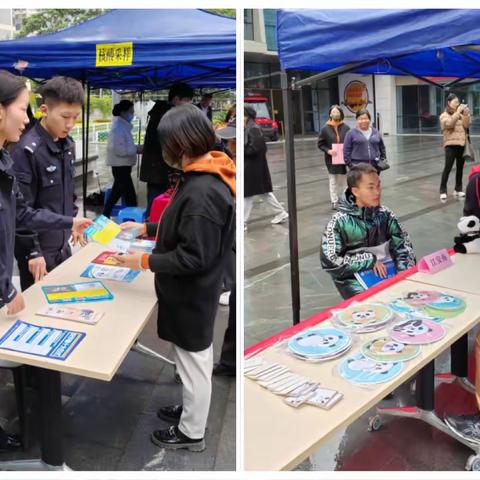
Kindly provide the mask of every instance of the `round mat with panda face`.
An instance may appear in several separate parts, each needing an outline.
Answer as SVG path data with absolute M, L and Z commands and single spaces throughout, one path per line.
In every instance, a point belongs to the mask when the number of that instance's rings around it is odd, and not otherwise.
M 362 353 L 357 353 L 346 358 L 339 366 L 339 372 L 342 377 L 351 382 L 364 385 L 381 383 L 389 381 L 396 377 L 403 369 L 403 362 L 377 362 L 364 356 Z
M 388 337 L 382 337 L 366 342 L 362 347 L 362 353 L 368 358 L 380 362 L 408 361 L 416 357 L 420 352 L 420 348 L 418 345 L 406 344 L 393 340 Z
M 339 329 L 333 328 L 319 328 L 305 331 L 292 338 L 288 343 L 289 349 L 295 354 L 307 357 L 332 357 L 349 348 L 351 344 L 351 338 L 347 333 Z
M 445 328 L 441 325 L 430 320 L 411 317 L 392 326 L 388 333 L 393 340 L 407 344 L 428 344 L 433 343 L 441 339 L 445 336 L 446 332 Z
M 336 320 L 340 327 L 343 327 L 354 330 L 358 332 L 367 331 L 373 331 L 376 329 L 382 328 L 393 316 L 392 310 L 388 307 L 382 304 L 370 303 L 371 304 L 366 303 L 362 304 L 352 305 L 336 313 Z

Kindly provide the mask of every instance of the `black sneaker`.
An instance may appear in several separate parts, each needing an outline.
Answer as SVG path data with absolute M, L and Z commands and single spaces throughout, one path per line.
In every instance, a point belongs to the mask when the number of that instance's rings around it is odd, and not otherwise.
M 236 376 L 236 369 L 225 365 L 219 362 L 219 363 L 215 364 L 214 368 L 213 369 L 213 375 L 218 376 L 232 376 L 232 377 Z
M 204 439 L 192 439 L 183 434 L 175 424 L 166 429 L 154 431 L 151 435 L 151 441 L 157 446 L 168 449 L 187 449 L 193 452 L 202 452 L 205 448 L 205 443 Z
M 14 434 L 7 434 L 7 437 L 5 441 L 1 442 L 0 443 L 0 452 L 10 452 L 18 450 L 22 447 L 22 443 L 20 437 Z
M 167 422 L 171 425 L 174 424 L 178 424 L 183 411 L 183 405 L 170 405 L 172 406 L 161 407 L 157 412 L 157 416 L 161 419 Z
M 472 443 L 480 444 L 480 413 L 469 415 L 445 415 L 444 420 L 447 426 L 460 437 Z

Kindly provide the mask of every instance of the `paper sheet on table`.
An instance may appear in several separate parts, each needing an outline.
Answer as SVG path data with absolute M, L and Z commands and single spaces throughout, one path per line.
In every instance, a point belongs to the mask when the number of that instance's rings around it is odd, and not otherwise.
M 345 164 L 344 160 L 343 149 L 343 144 L 335 143 L 333 144 L 332 145 L 332 150 L 338 153 L 337 154 L 337 155 L 332 156 L 332 164 L 337 165 L 343 165 Z

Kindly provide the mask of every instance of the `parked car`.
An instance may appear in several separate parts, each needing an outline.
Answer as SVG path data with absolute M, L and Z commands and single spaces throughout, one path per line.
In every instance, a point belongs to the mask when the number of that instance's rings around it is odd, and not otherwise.
M 265 138 L 271 141 L 277 141 L 279 137 L 279 132 L 278 123 L 272 119 L 268 103 L 269 102 L 268 98 L 260 96 L 248 96 L 244 98 L 244 102 L 255 109 L 257 115 L 255 121 L 260 127 Z

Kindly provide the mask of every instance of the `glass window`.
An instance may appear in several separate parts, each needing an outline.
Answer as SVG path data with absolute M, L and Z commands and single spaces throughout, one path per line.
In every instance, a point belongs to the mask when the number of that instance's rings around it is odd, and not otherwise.
M 264 9 L 264 19 L 265 29 L 267 48 L 270 51 L 277 51 L 276 21 L 276 15 L 277 9 Z
M 251 9 L 245 9 L 244 12 L 244 36 L 245 40 L 254 40 L 253 25 L 253 10 Z

